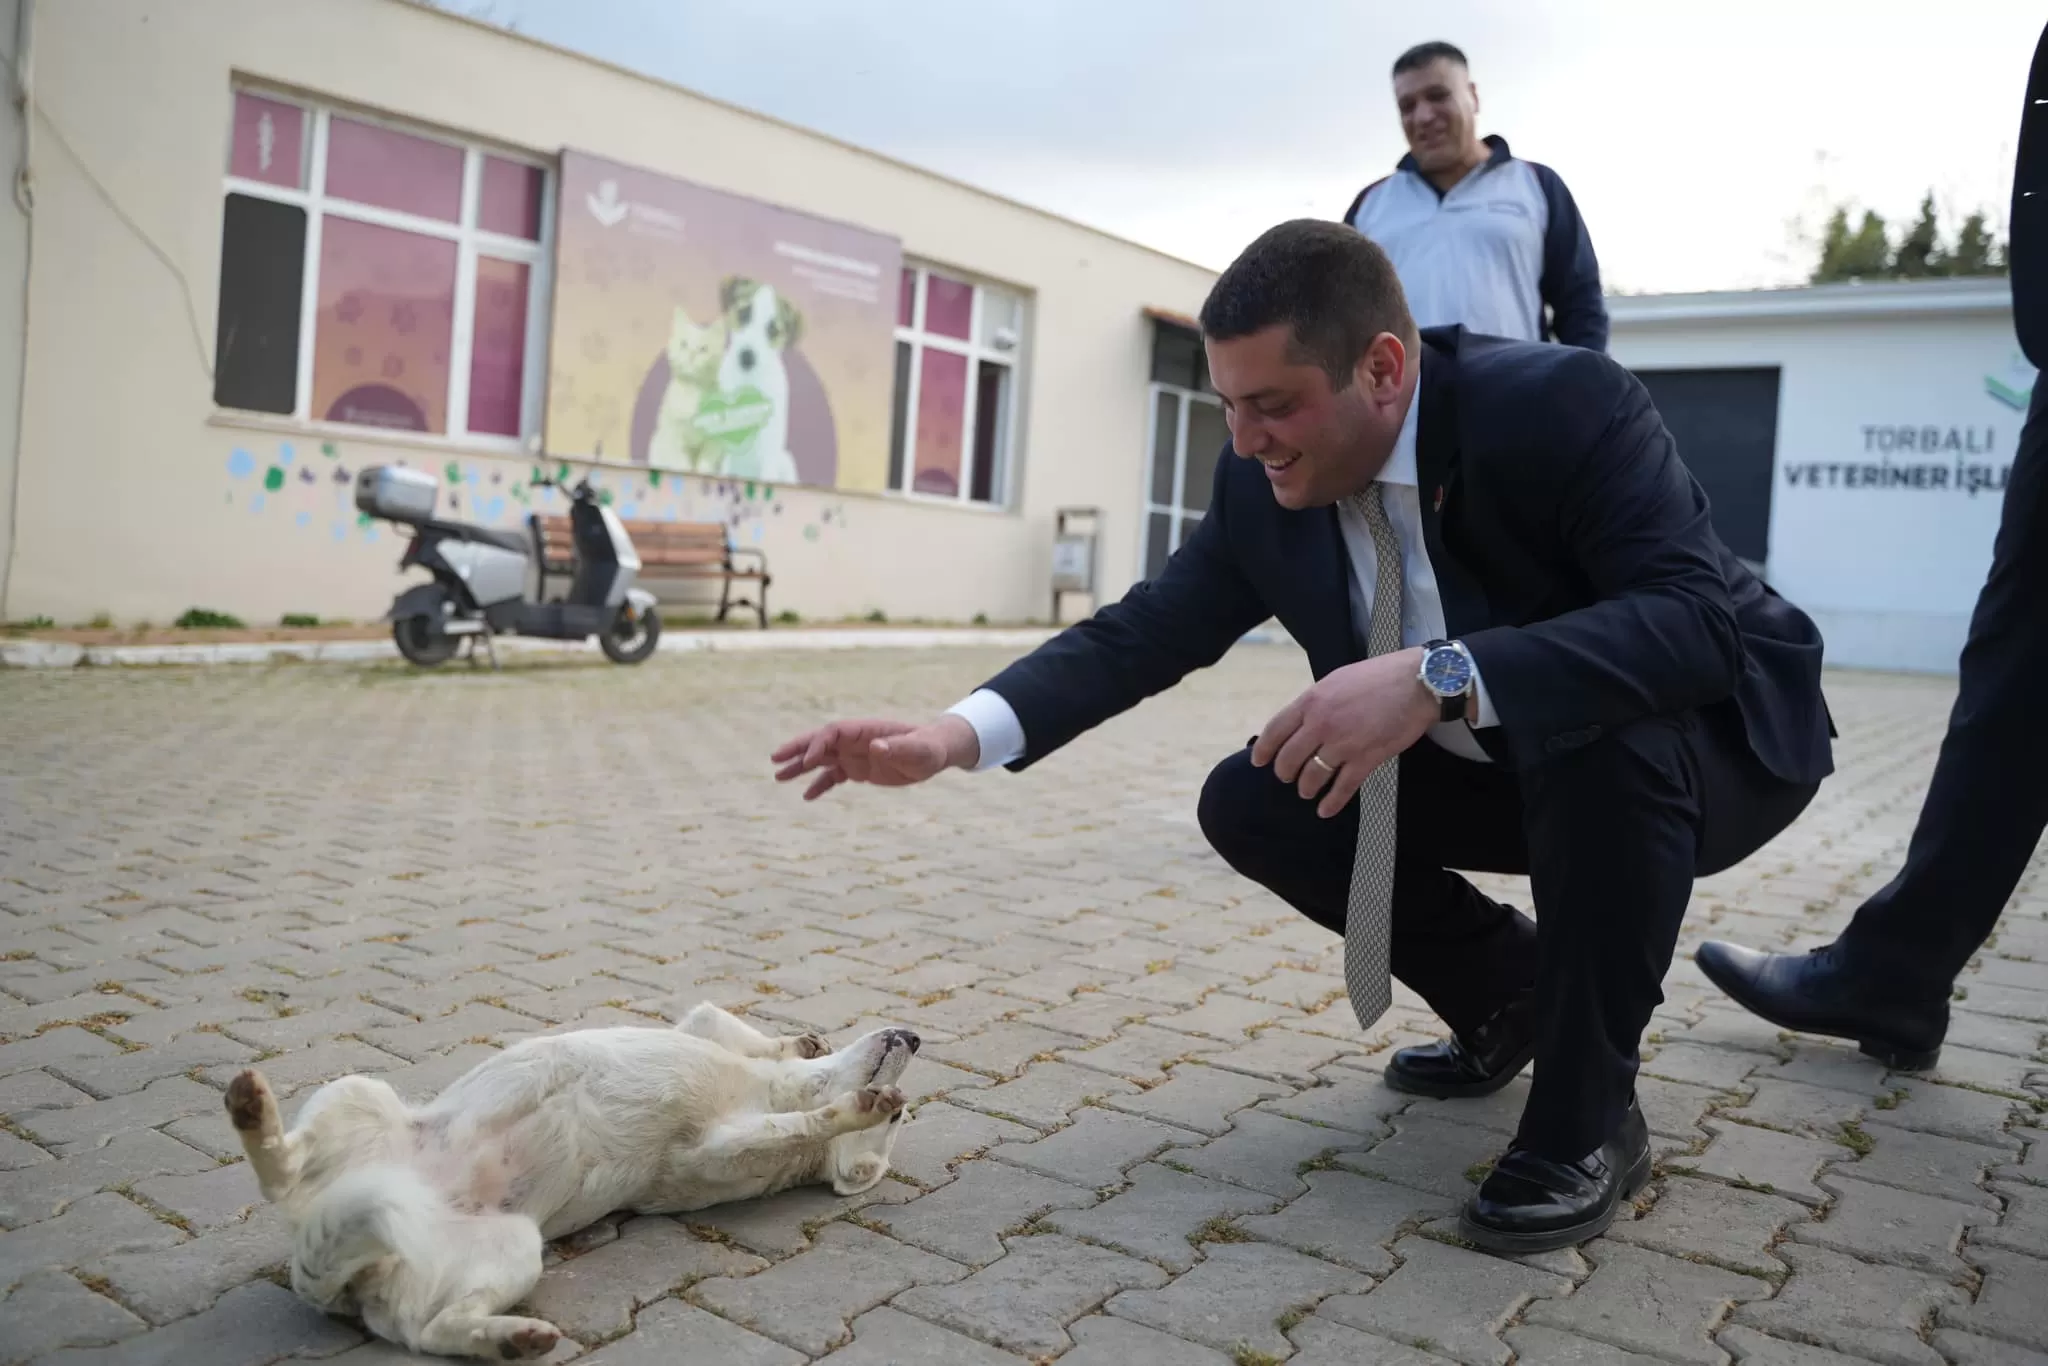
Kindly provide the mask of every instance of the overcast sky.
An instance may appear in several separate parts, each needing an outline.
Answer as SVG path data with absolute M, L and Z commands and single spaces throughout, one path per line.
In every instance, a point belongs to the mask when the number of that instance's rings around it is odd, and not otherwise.
M 1406 45 L 1440 37 L 1466 49 L 1480 93 L 1482 131 L 1506 135 L 1518 155 L 1553 165 L 1581 204 L 1610 289 L 1658 292 L 1796 283 L 1812 254 L 1793 239 L 1795 219 L 1817 228 L 1825 203 L 1845 197 L 1895 218 L 1910 216 L 1930 187 L 1950 220 L 1981 206 L 2003 230 L 2027 68 L 2045 18 L 2041 0 L 1714 0 L 1445 0 L 1397 5 L 1368 0 L 640 0 L 450 0 L 521 31 L 860 144 L 1216 268 L 1271 222 L 1300 215 L 1333 217 L 1404 153 L 1387 68 Z

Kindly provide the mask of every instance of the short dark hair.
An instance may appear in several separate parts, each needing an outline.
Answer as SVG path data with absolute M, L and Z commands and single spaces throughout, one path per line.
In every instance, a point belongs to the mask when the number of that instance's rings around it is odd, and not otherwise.
M 1463 51 L 1451 43 L 1440 41 L 1432 41 L 1416 45 L 1403 52 L 1394 62 L 1391 74 L 1397 76 L 1407 71 L 1418 69 L 1440 59 L 1447 59 L 1469 70 L 1469 64 Z
M 1358 362 L 1375 336 L 1389 331 L 1412 343 L 1415 328 L 1400 280 L 1388 256 L 1375 242 L 1347 225 L 1327 220 L 1303 219 L 1281 223 L 1262 234 L 1217 278 L 1202 307 L 1199 320 L 1205 338 L 1228 342 L 1285 323 L 1291 331 L 1290 351 L 1302 361 L 1323 368 L 1336 390 L 1348 386 Z

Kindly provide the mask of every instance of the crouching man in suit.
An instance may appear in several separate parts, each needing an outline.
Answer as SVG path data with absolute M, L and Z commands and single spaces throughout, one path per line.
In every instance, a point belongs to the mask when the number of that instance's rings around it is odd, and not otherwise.
M 1384 1071 L 1390 1087 L 1439 1098 L 1490 1094 L 1534 1060 L 1534 1080 L 1517 1135 L 1462 1215 L 1463 1236 L 1499 1252 L 1545 1251 L 1595 1237 L 1650 1174 L 1649 1136 L 1634 1094 L 1639 1039 L 1660 996 L 1693 880 L 1742 861 L 1795 820 L 1831 769 L 1831 726 L 1820 688 L 1822 642 L 1812 621 L 1749 574 L 1712 531 L 1707 504 L 1641 384 L 1603 353 L 1415 327 L 1388 257 L 1370 240 L 1336 223 L 1298 221 L 1270 229 L 1219 277 L 1201 312 L 1210 371 L 1232 431 L 1204 520 L 1159 576 L 1050 640 L 932 722 L 838 721 L 791 741 L 774 755 L 783 781 L 811 773 L 810 798 L 845 782 L 912 784 L 951 768 L 1020 770 L 1223 655 L 1246 631 L 1276 616 L 1305 650 L 1316 681 L 1210 773 L 1197 808 L 1205 835 L 1227 863 L 1342 937 L 1351 1004 L 1368 1027 L 1389 1004 L 1391 971 L 1451 1026 L 1448 1040 L 1396 1053 Z M 1459 870 L 1529 875 L 1536 920 L 1480 894 Z

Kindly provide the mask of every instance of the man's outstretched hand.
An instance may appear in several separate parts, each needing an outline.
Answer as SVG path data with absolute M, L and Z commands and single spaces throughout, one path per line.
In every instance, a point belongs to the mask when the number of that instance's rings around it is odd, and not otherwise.
M 885 720 L 838 721 L 795 738 L 777 749 L 770 758 L 778 765 L 777 780 L 784 783 L 811 772 L 817 775 L 803 794 L 806 801 L 814 800 L 842 783 L 851 781 L 886 786 L 904 786 L 922 782 L 951 767 L 971 768 L 979 759 L 979 741 L 970 723 L 957 715 L 948 715 L 933 723 L 918 725 Z

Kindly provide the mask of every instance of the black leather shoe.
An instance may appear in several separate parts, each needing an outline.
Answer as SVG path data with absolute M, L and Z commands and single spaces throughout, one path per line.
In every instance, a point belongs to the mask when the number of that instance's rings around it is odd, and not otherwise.
M 1536 1047 L 1533 992 L 1524 991 L 1483 1024 L 1463 1036 L 1456 1034 L 1439 1042 L 1396 1050 L 1383 1071 L 1387 1087 L 1400 1092 L 1444 1099 L 1481 1097 L 1500 1090 L 1531 1061 Z
M 1802 955 L 1764 953 L 1717 941 L 1708 941 L 1696 951 L 1695 959 L 1702 972 L 1719 988 L 1751 1012 L 1783 1029 L 1853 1040 L 1863 1053 L 1896 1070 L 1925 1070 L 1937 1064 L 1949 1017 L 1946 992 L 1934 997 L 1859 978 L 1843 961 L 1837 945 L 1828 945 Z
M 1486 1178 L 1461 1215 L 1460 1236 L 1483 1249 L 1505 1254 L 1532 1254 L 1576 1245 L 1605 1232 L 1622 1204 L 1633 1197 L 1650 1179 L 1652 1165 L 1647 1124 L 1633 1098 L 1615 1134 L 1595 1152 L 1575 1162 L 1558 1162 L 1512 1147 Z

